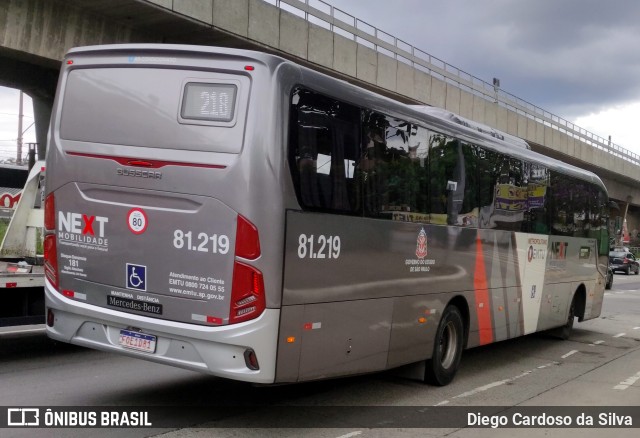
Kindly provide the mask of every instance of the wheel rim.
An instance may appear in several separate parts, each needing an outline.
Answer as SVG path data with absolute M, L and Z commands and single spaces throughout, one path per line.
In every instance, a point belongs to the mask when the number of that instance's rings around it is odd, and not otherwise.
M 458 334 L 455 325 L 451 320 L 445 326 L 442 335 L 439 347 L 440 351 L 441 365 L 444 369 L 449 369 L 454 362 L 457 352 L 457 344 Z

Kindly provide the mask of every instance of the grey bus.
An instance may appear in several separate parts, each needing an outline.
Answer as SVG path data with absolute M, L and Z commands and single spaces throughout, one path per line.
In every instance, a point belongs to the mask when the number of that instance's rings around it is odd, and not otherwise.
M 524 142 L 442 110 L 404 104 L 270 54 L 235 49 L 178 45 L 112 45 L 72 49 L 63 61 L 52 118 L 47 156 L 45 234 L 47 333 L 53 339 L 228 378 L 263 384 L 299 382 L 404 367 L 411 375 L 443 386 L 454 379 L 463 350 L 551 328 L 566 339 L 575 320 L 595 319 L 601 312 L 608 254 L 608 198 L 604 185 L 594 174 L 533 152 Z

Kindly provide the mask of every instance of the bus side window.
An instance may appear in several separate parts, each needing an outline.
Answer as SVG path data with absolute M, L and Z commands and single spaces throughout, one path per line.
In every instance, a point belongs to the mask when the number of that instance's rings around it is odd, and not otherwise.
M 327 203 L 331 210 L 340 211 L 358 211 L 359 195 L 360 190 L 354 178 L 355 172 L 355 159 L 359 154 L 357 129 L 357 125 L 346 121 L 335 119 L 330 120 L 331 129 L 331 145 L 329 169 L 329 183 L 331 187 L 332 198 Z
M 490 150 L 485 150 L 478 156 L 480 191 L 479 195 L 480 203 L 480 228 L 489 228 L 512 231 L 521 231 L 527 206 L 527 190 L 525 169 L 522 161 Z
M 589 186 L 585 183 L 575 178 L 571 178 L 572 197 L 571 208 L 571 214 L 573 222 L 573 237 L 589 237 L 589 231 L 591 228 L 591 218 L 589 212 L 590 208 L 589 201 Z
M 600 256 L 608 256 L 609 250 L 609 199 L 606 193 L 599 187 L 592 186 L 590 189 L 590 198 L 591 202 L 590 209 L 590 216 L 591 224 L 589 232 L 589 237 L 595 237 L 598 241 L 598 251 Z
M 551 185 L 553 189 L 550 194 L 549 200 L 550 202 L 550 226 L 551 224 L 550 234 L 555 235 L 572 236 L 575 228 L 574 224 L 572 194 L 573 188 L 572 186 L 574 181 L 570 178 L 554 170 L 551 174 Z
M 300 89 L 295 91 L 292 97 L 289 154 L 290 169 L 301 207 L 316 210 L 349 213 L 358 212 L 360 208 L 360 189 L 356 181 L 355 161 L 360 154 L 359 143 L 359 110 L 349 105 L 310 91 Z
M 550 190 L 549 171 L 546 167 L 539 165 L 527 163 L 529 170 L 527 189 L 527 203 L 528 217 L 527 222 L 523 224 L 522 231 L 543 234 L 549 234 L 549 213 L 548 209 Z
M 478 174 L 477 169 L 478 160 L 476 147 L 441 134 L 435 134 L 431 137 L 429 190 L 430 196 L 430 212 L 431 224 L 452 225 L 467 227 L 477 227 L 479 222 Z
M 299 174 L 299 186 L 301 200 L 304 205 L 315 206 L 320 205 L 320 200 L 317 188 L 317 160 L 318 156 L 317 149 L 317 139 L 318 133 L 316 129 L 300 126 L 298 133 L 298 155 L 296 160 Z
M 361 176 L 364 194 L 365 216 L 409 222 L 428 222 L 427 189 L 427 178 L 428 138 L 426 130 L 408 122 L 371 111 L 363 111 L 363 154 L 360 162 Z
M 429 178 L 430 208 L 430 219 L 433 224 L 445 225 L 450 222 L 448 212 L 450 206 L 449 196 L 451 192 L 457 190 L 457 181 L 453 181 L 453 169 L 457 161 L 457 153 L 450 145 L 455 145 L 455 141 L 441 134 L 436 134 L 431 137 L 430 142 L 429 165 L 430 165 Z

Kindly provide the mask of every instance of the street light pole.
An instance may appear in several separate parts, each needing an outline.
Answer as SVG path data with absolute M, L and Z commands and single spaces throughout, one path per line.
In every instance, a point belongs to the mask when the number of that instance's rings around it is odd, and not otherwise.
M 22 138 L 23 132 L 22 128 L 23 126 L 23 93 L 24 92 L 20 91 L 19 104 L 19 111 L 18 128 L 17 147 L 17 151 L 16 164 L 21 166 L 22 162 L 22 146 L 23 136 Z

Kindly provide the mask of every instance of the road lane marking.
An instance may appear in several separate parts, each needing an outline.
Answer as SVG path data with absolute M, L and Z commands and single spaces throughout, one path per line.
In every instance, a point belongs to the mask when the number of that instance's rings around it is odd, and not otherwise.
M 615 338 L 618 338 L 623 336 L 627 334 L 625 333 L 620 333 L 618 334 L 617 334 L 611 337 Z
M 612 389 L 622 390 L 626 390 L 629 387 L 633 385 L 634 383 L 640 379 L 640 372 L 639 372 L 634 375 L 621 382 Z
M 640 327 L 633 327 L 633 330 L 637 330 L 640 329 Z
M 578 353 L 578 350 L 572 350 L 566 354 L 560 357 L 563 359 L 567 359 L 566 358 L 576 353 Z
M 592 342 L 594 343 L 588 344 L 591 346 L 600 345 L 598 344 L 602 344 L 606 341 L 600 340 L 596 341 Z
M 532 371 L 527 371 L 523 373 L 514 377 L 494 382 L 488 384 L 474 389 L 458 395 L 453 397 L 454 399 L 459 398 L 463 398 L 471 396 L 505 384 L 516 380 L 526 376 L 532 373 Z
M 533 370 L 526 371 L 514 377 L 491 383 L 452 397 L 452 399 L 468 397 L 488 390 L 514 381 L 527 376 L 531 374 L 537 370 L 533 369 Z M 545 368 L 550 366 L 560 364 L 556 361 L 555 361 L 536 367 L 539 369 Z M 435 406 L 447 404 L 450 402 L 448 400 L 439 403 Z
M 433 406 L 440 406 L 445 405 L 450 403 L 449 399 L 444 401 L 440 402 Z
M 349 438 L 357 436 L 362 434 L 362 431 L 355 431 L 353 432 L 352 432 L 342 435 L 336 438 Z
M 32 332 L 44 332 L 46 328 L 36 328 L 32 329 L 27 329 L 8 331 L 0 331 L 0 336 L 10 334 L 16 334 Z
M 471 396 L 505 384 L 511 381 L 511 379 L 505 379 L 505 380 L 493 382 L 489 384 L 482 386 L 458 395 L 452 398 L 463 398 Z
M 611 292 L 606 292 L 605 291 L 604 296 L 619 295 L 629 293 L 633 293 L 638 291 L 632 290 L 617 290 L 619 291 Z

